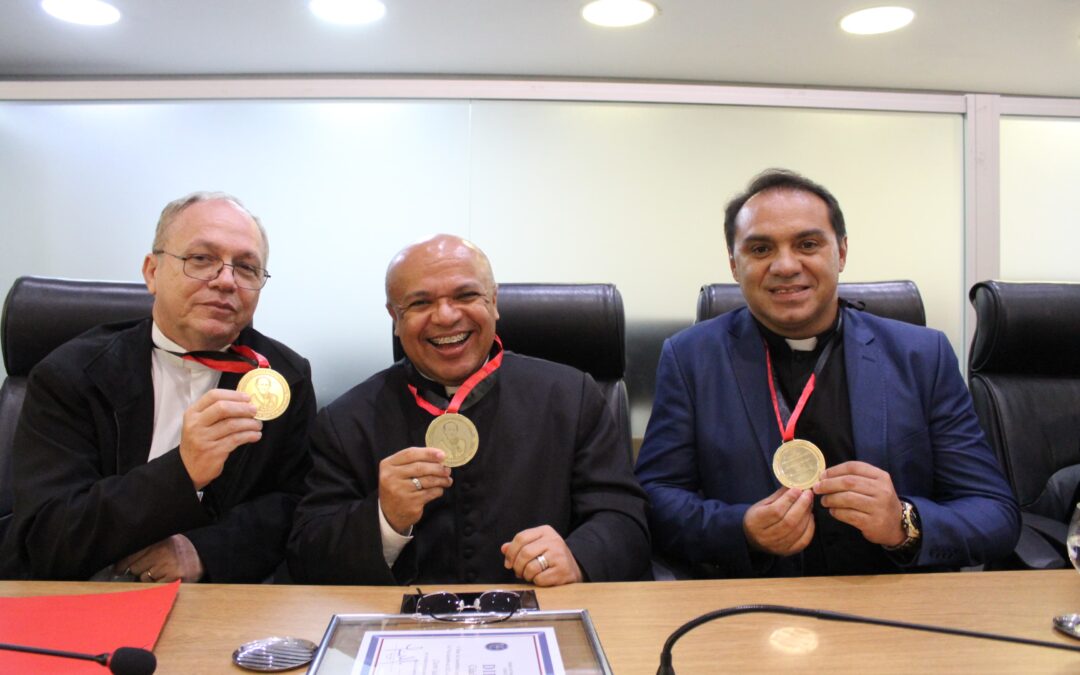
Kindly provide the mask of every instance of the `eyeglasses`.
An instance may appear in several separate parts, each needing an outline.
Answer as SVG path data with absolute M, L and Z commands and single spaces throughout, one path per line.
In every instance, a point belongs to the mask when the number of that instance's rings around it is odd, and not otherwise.
M 418 596 L 415 613 L 427 615 L 435 620 L 472 623 L 495 623 L 509 620 L 521 607 L 521 598 L 519 593 L 499 590 L 483 592 L 470 603 L 451 592 L 439 592 L 425 595 L 417 588 Z
M 246 263 L 226 263 L 221 259 L 215 256 L 204 254 L 193 254 L 185 256 L 178 255 L 162 250 L 155 250 L 151 253 L 156 255 L 165 254 L 182 261 L 184 274 L 190 278 L 206 281 L 211 281 L 218 278 L 224 267 L 232 268 L 235 281 L 238 287 L 249 290 L 260 290 L 271 276 L 265 269 Z

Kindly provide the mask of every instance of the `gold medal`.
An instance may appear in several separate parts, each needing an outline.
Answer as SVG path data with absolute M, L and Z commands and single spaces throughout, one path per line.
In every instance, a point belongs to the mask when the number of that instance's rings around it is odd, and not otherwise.
M 248 394 L 251 398 L 251 403 L 257 406 L 256 419 L 264 421 L 272 420 L 278 417 L 287 409 L 291 396 L 290 388 L 283 376 L 274 370 L 267 368 L 257 368 L 248 372 L 242 377 L 237 386 L 237 391 Z
M 455 413 L 445 413 L 434 418 L 426 431 L 425 442 L 428 447 L 434 447 L 442 450 L 447 454 L 442 464 L 452 468 L 461 466 L 469 462 L 476 454 L 479 443 L 478 433 L 474 424 L 465 416 Z
M 825 459 L 819 448 L 810 441 L 799 439 L 784 442 L 777 450 L 773 460 L 773 470 L 780 483 L 789 488 L 810 489 L 819 479 L 821 474 L 825 469 Z

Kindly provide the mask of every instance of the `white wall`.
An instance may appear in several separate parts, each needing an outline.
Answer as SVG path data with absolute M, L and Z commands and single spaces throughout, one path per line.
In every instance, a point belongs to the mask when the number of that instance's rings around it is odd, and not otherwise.
M 849 228 L 849 263 L 843 281 L 913 278 L 923 292 L 930 326 L 944 330 L 962 355 L 963 275 L 963 118 L 958 114 L 867 112 L 698 105 L 521 101 L 465 101 L 300 100 L 73 103 L 0 102 L 0 289 L 22 274 L 136 280 L 159 212 L 166 201 L 196 189 L 219 189 L 234 193 L 262 217 L 271 237 L 270 281 L 263 294 L 255 324 L 311 358 L 322 403 L 390 362 L 390 322 L 383 308 L 382 275 L 392 253 L 427 232 L 446 231 L 469 236 L 489 253 L 499 281 L 607 281 L 619 285 L 629 321 L 692 320 L 697 291 L 703 283 L 730 280 L 722 234 L 722 206 L 759 171 L 775 165 L 798 170 L 831 188 L 843 205 Z M 635 433 L 641 435 L 645 418 L 635 415 Z
M 1076 253 L 1080 248 L 1080 119 L 1060 119 L 1029 117 L 1003 117 L 1001 121 L 1001 279 L 1013 281 L 1080 281 L 1080 259 Z

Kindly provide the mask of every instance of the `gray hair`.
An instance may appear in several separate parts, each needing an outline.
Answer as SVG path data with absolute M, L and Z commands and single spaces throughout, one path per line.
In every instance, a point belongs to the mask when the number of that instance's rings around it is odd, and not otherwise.
M 267 234 L 259 218 L 249 211 L 238 198 L 225 192 L 215 191 L 198 191 L 172 201 L 166 205 L 162 211 L 158 221 L 152 246 L 152 251 L 158 251 L 163 249 L 168 229 L 178 216 L 187 208 L 198 203 L 221 200 L 230 202 L 250 217 L 256 224 L 262 240 L 263 258 L 262 265 L 267 265 L 269 254 L 269 243 Z

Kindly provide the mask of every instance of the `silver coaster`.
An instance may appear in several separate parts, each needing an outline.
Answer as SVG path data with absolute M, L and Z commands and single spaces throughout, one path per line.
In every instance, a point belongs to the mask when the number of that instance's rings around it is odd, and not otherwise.
M 311 661 L 318 647 L 312 641 L 290 637 L 271 637 L 246 643 L 234 651 L 232 659 L 236 665 L 253 671 L 270 672 L 283 671 L 303 666 Z
M 1066 614 L 1054 617 L 1053 622 L 1054 628 L 1060 632 L 1076 639 L 1080 639 L 1080 614 Z

